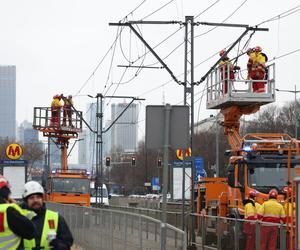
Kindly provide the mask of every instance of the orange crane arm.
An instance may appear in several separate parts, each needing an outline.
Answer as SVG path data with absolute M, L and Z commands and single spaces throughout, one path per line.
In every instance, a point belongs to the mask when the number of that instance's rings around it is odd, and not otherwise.
M 224 116 L 224 134 L 226 135 L 228 142 L 231 147 L 232 150 L 236 152 L 240 150 L 242 145 L 242 139 L 239 132 L 240 122 L 241 115 L 252 114 L 258 111 L 260 107 L 260 105 L 253 105 L 241 107 L 234 105 L 235 106 L 226 107 L 221 109 L 221 112 Z

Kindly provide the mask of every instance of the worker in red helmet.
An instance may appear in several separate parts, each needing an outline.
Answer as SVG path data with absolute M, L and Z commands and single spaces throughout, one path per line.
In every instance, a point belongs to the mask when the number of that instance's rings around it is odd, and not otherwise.
M 265 202 L 263 204 L 259 212 L 263 222 L 270 223 L 278 223 L 282 222 L 285 223 L 286 219 L 286 217 L 285 212 L 283 207 L 277 200 L 278 193 L 276 189 L 271 189 L 269 193 L 269 199 Z M 278 226 L 270 224 L 265 224 L 261 226 L 260 245 L 260 249 L 263 250 L 267 249 L 272 250 L 276 250 L 277 244 L 278 230 Z M 268 249 L 267 247 L 268 244 Z
M 0 249 L 23 249 L 22 238 L 30 240 L 34 238 L 35 232 L 35 228 L 33 224 L 30 220 L 34 213 L 27 212 L 19 207 L 16 203 L 11 197 L 11 193 L 10 186 L 8 182 L 4 176 L 0 175 L 0 219 L 0 237 Z
M 66 124 L 67 118 L 69 122 L 69 126 L 72 127 L 73 127 L 72 120 L 72 108 L 73 104 L 72 95 L 67 96 L 69 97 L 62 99 L 64 100 L 63 111 L 63 126 L 64 126 L 68 125 Z
M 222 83 L 223 94 L 227 94 L 228 90 L 228 81 L 233 82 L 231 81 L 235 79 L 235 71 L 240 69 L 240 67 L 238 66 L 234 66 L 227 55 L 225 57 L 226 50 L 224 49 L 220 51 L 219 54 L 222 59 L 219 64 L 220 76 Z
M 292 231 L 291 227 L 292 229 L 293 224 L 295 224 L 295 221 L 293 221 L 295 217 L 295 209 L 296 207 L 295 202 L 292 201 L 292 189 L 289 187 L 287 186 L 283 188 L 284 199 L 284 203 L 283 205 L 286 215 L 286 223 L 290 228 Z M 292 249 L 291 246 L 291 241 L 290 237 L 291 235 L 290 230 L 287 230 L 286 235 L 286 249 L 288 250 Z
M 252 190 L 250 190 L 248 195 L 248 199 L 247 199 L 243 201 L 244 207 L 244 219 L 248 221 L 244 223 L 244 232 L 246 236 L 246 245 L 245 250 L 251 250 L 255 249 L 255 223 L 249 221 L 256 221 L 258 217 L 257 218 L 257 214 L 260 209 L 260 204 L 255 201 L 256 195 L 257 195 L 256 191 Z
M 62 106 L 60 101 L 61 99 L 61 95 L 56 95 L 52 97 L 54 98 L 53 99 L 51 105 L 51 121 L 50 126 L 58 127 L 60 124 L 60 118 L 61 108 Z
M 268 60 L 266 55 L 262 52 L 262 48 L 259 46 L 254 47 L 256 48 L 250 49 L 247 52 L 247 53 L 249 57 L 247 65 L 248 73 L 247 79 L 255 80 L 252 83 L 252 89 L 254 93 L 264 93 L 265 91 L 265 82 L 263 81 L 260 82 L 259 80 L 265 80 L 266 74 L 266 68 L 265 64 Z

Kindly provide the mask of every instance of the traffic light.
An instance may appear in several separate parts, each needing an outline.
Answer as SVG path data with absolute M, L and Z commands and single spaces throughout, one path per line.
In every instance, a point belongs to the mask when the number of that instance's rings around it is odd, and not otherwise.
M 106 166 L 109 167 L 110 165 L 110 159 L 111 161 L 110 157 L 106 157 Z
M 157 166 L 160 167 L 162 167 L 162 159 L 160 158 L 158 158 Z
M 136 166 L 136 157 L 132 157 L 131 164 L 132 166 Z

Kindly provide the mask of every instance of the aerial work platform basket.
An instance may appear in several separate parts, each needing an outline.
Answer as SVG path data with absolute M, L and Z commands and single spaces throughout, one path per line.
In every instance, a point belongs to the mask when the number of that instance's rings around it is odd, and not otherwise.
M 50 137 L 70 139 L 71 138 L 78 138 L 78 133 L 82 132 L 82 111 L 71 112 L 71 121 L 66 122 L 67 117 L 64 117 L 63 109 L 59 109 L 54 118 L 50 107 L 34 107 L 34 113 L 33 128 L 42 132 L 44 136 Z
M 239 107 L 252 105 L 254 102 L 260 105 L 271 103 L 275 101 L 275 65 L 274 63 L 266 67 L 266 77 L 262 80 L 254 80 L 248 79 L 242 77 L 242 72 L 234 73 L 230 71 L 230 67 L 226 67 L 226 71 L 219 67 L 213 70 L 210 74 L 207 79 L 207 109 L 221 109 L 235 105 L 239 106 Z M 265 86 L 264 92 L 256 93 L 258 92 L 253 91 L 253 84 L 258 82 L 263 82 Z

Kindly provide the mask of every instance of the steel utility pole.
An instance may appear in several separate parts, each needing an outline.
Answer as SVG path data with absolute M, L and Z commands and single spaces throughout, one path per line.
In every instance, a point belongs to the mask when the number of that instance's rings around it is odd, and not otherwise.
M 185 16 L 185 53 L 184 70 L 184 83 L 183 81 L 184 89 L 184 105 L 190 106 L 190 147 L 193 156 L 194 150 L 194 92 L 194 88 L 195 84 L 194 79 L 194 25 L 195 25 L 193 16 Z M 193 160 L 191 162 L 191 213 L 195 213 L 194 185 L 195 175 L 195 170 Z M 195 244 L 195 221 L 192 216 L 191 225 L 191 244 L 187 249 L 196 249 Z M 183 183 L 185 183 L 185 171 L 184 169 L 183 179 Z M 182 204 L 183 208 L 183 214 L 184 212 L 184 204 Z M 184 198 L 182 202 L 186 202 Z M 183 222 L 183 228 L 184 226 L 184 220 Z M 185 169 L 185 166 L 182 167 Z M 185 164 L 185 162 L 182 163 Z
M 96 191 L 96 206 L 98 206 L 98 189 L 100 185 L 100 206 L 102 206 L 103 202 L 103 186 L 104 182 L 103 173 L 103 134 L 110 130 L 110 129 L 119 119 L 135 100 L 144 100 L 146 99 L 127 96 L 105 96 L 105 97 L 101 94 L 98 93 L 96 96 L 97 100 L 96 115 L 96 166 L 96 181 L 95 185 Z M 116 118 L 107 128 L 103 129 L 103 102 L 105 98 L 115 98 L 128 99 L 128 98 L 132 99 L 127 105 L 124 109 Z

